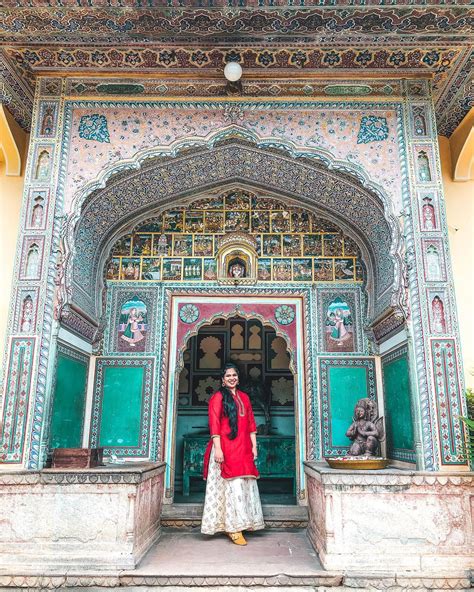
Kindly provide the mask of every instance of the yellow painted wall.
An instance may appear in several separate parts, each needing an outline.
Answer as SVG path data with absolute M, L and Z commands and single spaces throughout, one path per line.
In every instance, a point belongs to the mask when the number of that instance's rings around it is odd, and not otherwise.
M 474 180 L 462 182 L 454 182 L 452 176 L 452 164 L 450 142 L 446 137 L 439 136 L 439 142 L 440 154 L 446 205 L 450 247 L 454 277 L 454 281 L 460 329 L 466 387 L 474 388 L 474 338 L 472 308 L 474 297 Z
M 3 142 L 0 135 L 0 251 L 2 259 L 2 288 L 0 292 L 0 344 L 2 355 L 0 363 L 2 363 L 4 349 L 6 345 L 6 330 L 9 317 L 11 290 L 13 271 L 19 226 L 19 221 L 23 190 L 25 165 L 29 137 L 25 134 L 23 145 L 19 144 L 22 153 L 20 175 L 8 175 Z

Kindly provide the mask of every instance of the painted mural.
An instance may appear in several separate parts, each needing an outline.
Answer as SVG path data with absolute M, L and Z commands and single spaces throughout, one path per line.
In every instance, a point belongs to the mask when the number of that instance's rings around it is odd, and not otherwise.
M 120 238 L 111 249 L 111 257 L 106 270 L 106 280 L 133 281 L 214 281 L 216 277 L 216 258 L 223 235 L 238 232 L 246 233 L 254 239 L 258 262 L 258 280 L 264 282 L 308 282 L 363 281 L 363 266 L 358 246 L 353 239 L 345 235 L 337 225 L 301 208 L 294 207 L 272 198 L 262 198 L 246 191 L 234 190 L 224 194 L 198 200 L 177 208 L 166 210 L 160 215 L 137 226 L 134 231 Z M 247 264 L 242 255 L 229 261 L 226 272 L 229 277 L 245 277 Z
M 145 303 L 137 297 L 124 303 L 121 308 L 118 330 L 118 335 L 119 351 L 145 351 L 147 327 L 147 309 Z
M 354 341 L 352 324 L 353 324 L 351 312 L 350 308 L 347 303 L 340 298 L 336 298 L 328 307 L 326 315 L 326 330 L 325 334 L 326 340 L 326 351 L 331 352 L 349 352 L 354 350 Z

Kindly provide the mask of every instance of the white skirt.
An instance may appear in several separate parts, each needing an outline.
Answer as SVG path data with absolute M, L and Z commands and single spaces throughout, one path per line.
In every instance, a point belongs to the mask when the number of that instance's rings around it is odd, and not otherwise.
M 214 461 L 214 448 L 210 455 L 205 498 L 201 528 L 201 533 L 210 535 L 220 532 L 226 532 L 233 533 L 245 530 L 257 530 L 265 528 L 256 478 L 243 477 L 227 480 L 222 478 L 219 464 Z

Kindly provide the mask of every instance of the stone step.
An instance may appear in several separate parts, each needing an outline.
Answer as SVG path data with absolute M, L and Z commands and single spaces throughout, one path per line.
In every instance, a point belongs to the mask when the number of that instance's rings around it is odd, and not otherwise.
M 306 528 L 308 523 L 308 512 L 306 506 L 267 504 L 263 504 L 262 507 L 266 528 Z M 172 529 L 195 528 L 200 526 L 203 508 L 203 503 L 176 503 L 163 506 L 161 521 L 163 527 Z

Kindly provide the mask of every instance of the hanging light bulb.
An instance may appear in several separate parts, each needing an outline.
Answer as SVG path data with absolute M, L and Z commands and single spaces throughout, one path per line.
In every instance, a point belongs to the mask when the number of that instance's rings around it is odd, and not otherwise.
M 225 65 L 224 71 L 224 75 L 226 79 L 230 82 L 235 82 L 239 81 L 242 75 L 242 68 L 239 63 L 235 62 L 230 62 Z

